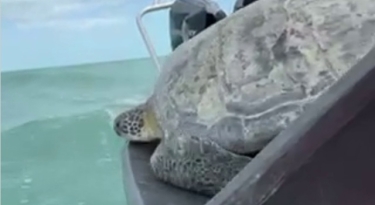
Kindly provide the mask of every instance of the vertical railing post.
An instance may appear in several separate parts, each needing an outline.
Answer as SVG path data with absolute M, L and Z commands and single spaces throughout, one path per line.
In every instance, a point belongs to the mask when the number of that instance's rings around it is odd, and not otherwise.
M 160 71 L 161 67 L 156 53 L 147 31 L 142 21 L 142 17 L 146 14 L 151 12 L 170 8 L 174 1 L 164 2 L 166 3 L 160 3 L 160 1 L 156 0 L 154 0 L 153 5 L 149 6 L 144 9 L 137 15 L 136 20 L 138 28 L 144 41 L 148 51 L 156 68 Z

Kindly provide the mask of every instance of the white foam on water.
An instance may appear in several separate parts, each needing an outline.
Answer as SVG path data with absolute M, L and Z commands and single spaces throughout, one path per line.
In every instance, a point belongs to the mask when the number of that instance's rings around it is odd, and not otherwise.
M 121 105 L 125 105 L 132 106 L 140 104 L 146 101 L 147 97 L 148 96 L 140 95 L 136 95 L 134 96 L 130 97 L 132 98 L 127 98 L 119 99 L 114 102 L 114 104 Z
M 31 178 L 26 178 L 23 180 L 25 181 L 23 182 L 28 184 L 32 182 L 34 180 Z
M 113 162 L 114 160 L 112 157 L 107 154 L 105 157 L 100 158 L 95 162 L 99 165 L 101 165 L 107 163 Z

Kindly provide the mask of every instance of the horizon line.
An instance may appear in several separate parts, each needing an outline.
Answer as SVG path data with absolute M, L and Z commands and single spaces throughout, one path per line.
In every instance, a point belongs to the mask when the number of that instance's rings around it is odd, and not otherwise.
M 151 57 L 138 57 L 136 58 L 131 58 L 117 59 L 104 61 L 84 62 L 79 63 L 75 64 L 71 64 L 50 66 L 39 67 L 29 68 L 13 69 L 9 70 L 4 70 L 3 72 L 2 68 L 0 74 L 6 73 L 22 71 L 29 70 L 35 70 L 50 69 L 65 68 L 79 66 L 86 66 L 96 64 L 100 64 L 113 63 L 125 61 L 132 61 L 146 59 L 151 59 Z M 159 58 L 167 57 L 169 55 L 162 55 L 160 56 L 156 56 Z

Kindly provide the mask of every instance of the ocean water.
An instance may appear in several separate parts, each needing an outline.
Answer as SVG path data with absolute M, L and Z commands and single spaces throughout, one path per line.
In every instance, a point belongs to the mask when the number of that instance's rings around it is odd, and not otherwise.
M 129 108 L 144 101 L 151 93 L 158 73 L 149 59 L 132 60 L 115 62 L 10 72 L 2 73 L 1 80 L 1 132 L 2 136 L 1 151 L 1 165 L 2 177 L 1 184 L 2 204 L 13 205 L 20 204 L 41 205 L 125 205 L 126 201 L 122 181 L 120 153 L 124 140 L 116 136 L 112 129 L 112 120 L 119 111 Z

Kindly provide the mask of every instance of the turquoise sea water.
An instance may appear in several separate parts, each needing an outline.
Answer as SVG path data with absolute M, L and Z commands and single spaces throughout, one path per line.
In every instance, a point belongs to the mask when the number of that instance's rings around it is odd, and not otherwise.
M 126 205 L 122 181 L 120 151 L 124 141 L 116 136 L 112 129 L 112 120 L 115 114 L 122 110 L 133 106 L 145 100 L 151 92 L 158 73 L 148 58 L 136 60 L 53 68 L 19 71 L 2 73 L 1 126 L 2 141 L 1 146 L 1 161 L 2 179 L 1 184 L 2 204 L 13 205 L 19 204 L 40 205 Z

